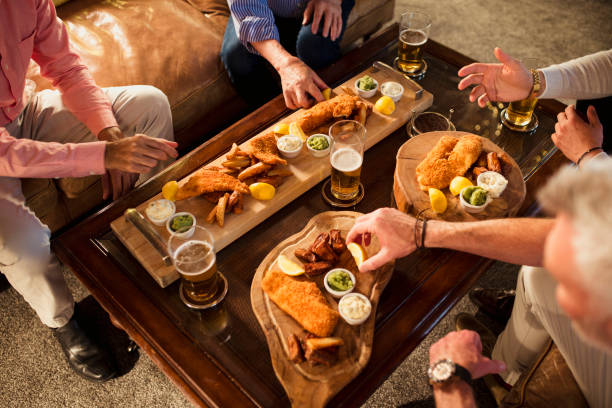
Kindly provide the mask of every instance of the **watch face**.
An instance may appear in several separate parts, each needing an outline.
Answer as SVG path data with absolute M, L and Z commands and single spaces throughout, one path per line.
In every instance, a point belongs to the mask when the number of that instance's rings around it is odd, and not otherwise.
M 443 382 L 449 379 L 453 375 L 455 370 L 454 364 L 451 360 L 445 359 L 447 360 L 441 360 L 435 363 L 429 370 L 429 375 L 430 379 L 436 382 Z

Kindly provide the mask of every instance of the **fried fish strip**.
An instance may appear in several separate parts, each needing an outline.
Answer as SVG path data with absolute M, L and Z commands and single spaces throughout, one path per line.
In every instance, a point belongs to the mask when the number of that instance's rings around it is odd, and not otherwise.
M 276 138 L 273 132 L 269 132 L 262 135 L 255 137 L 248 142 L 245 149 L 251 156 L 266 164 L 271 165 L 281 164 L 286 165 L 287 161 L 281 158 L 278 151 Z
M 236 190 L 245 194 L 249 194 L 248 186 L 232 176 L 215 171 L 204 169 L 200 169 L 194 173 L 184 185 L 179 188 L 176 198 L 178 200 L 182 200 L 207 193 L 232 191 Z
M 347 118 L 351 116 L 359 103 L 362 103 L 358 97 L 347 95 L 340 95 L 326 101 L 320 102 L 311 108 L 305 111 L 297 121 L 304 132 L 309 132 L 326 123 L 335 118 Z
M 267 272 L 262 281 L 262 289 L 278 307 L 294 319 L 306 330 L 320 337 L 327 337 L 331 335 L 337 325 L 339 316 L 338 312 L 330 307 L 316 283 L 301 277 L 291 277 L 277 270 L 272 269 Z

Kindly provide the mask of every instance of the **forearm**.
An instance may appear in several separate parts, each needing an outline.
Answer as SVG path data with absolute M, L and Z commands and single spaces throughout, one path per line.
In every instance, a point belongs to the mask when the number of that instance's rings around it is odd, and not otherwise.
M 436 405 L 437 408 L 472 408 L 476 406 L 472 390 L 469 385 L 462 381 L 456 381 L 458 382 L 440 387 L 435 387 L 433 392 Z
M 291 59 L 296 58 L 283 48 L 280 42 L 274 39 L 270 39 L 268 40 L 260 41 L 251 43 L 254 49 L 270 63 L 278 73 Z
M 554 221 L 550 219 L 526 218 L 516 218 L 512 219 L 498 219 L 475 222 L 448 222 L 432 220 L 427 223 L 425 247 L 446 248 L 469 253 L 505 262 L 522 265 L 541 266 L 543 256 L 545 239 L 552 227 Z

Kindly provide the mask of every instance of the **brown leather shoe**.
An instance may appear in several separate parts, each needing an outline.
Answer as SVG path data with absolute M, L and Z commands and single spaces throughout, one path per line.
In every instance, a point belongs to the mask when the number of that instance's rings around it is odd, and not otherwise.
M 515 290 L 486 289 L 478 287 L 473 289 L 469 293 L 469 297 L 472 302 L 484 312 L 496 320 L 505 325 L 511 316 L 515 295 Z

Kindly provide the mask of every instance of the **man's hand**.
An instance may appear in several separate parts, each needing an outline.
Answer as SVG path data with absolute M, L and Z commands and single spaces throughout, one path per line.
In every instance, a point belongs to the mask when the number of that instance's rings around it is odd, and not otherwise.
M 329 36 L 332 41 L 336 41 L 341 34 L 343 21 L 342 20 L 341 0 L 310 0 L 307 5 L 304 14 L 302 25 L 307 25 L 312 20 L 312 33 L 316 35 L 319 30 L 319 24 L 323 18 L 323 25 L 322 36 L 326 38 Z
M 311 106 L 312 102 L 308 95 L 312 96 L 317 101 L 325 100 L 320 90 L 328 88 L 324 81 L 309 67 L 298 58 L 292 56 L 287 59 L 285 63 L 279 66 L 278 71 L 280 75 L 285 101 L 288 108 L 295 109 L 302 107 L 307 108 Z
M 602 146 L 603 138 L 603 127 L 593 106 L 589 106 L 587 110 L 588 123 L 583 120 L 576 111 L 574 106 L 570 105 L 562 112 L 557 115 L 558 121 L 555 125 L 555 132 L 551 136 L 554 143 L 563 153 L 569 159 L 574 163 L 587 151 L 592 148 Z M 589 154 L 593 156 L 600 153 L 600 151 L 595 151 Z M 581 163 L 585 163 L 584 159 Z
M 370 244 L 371 235 L 375 234 L 380 242 L 381 248 L 378 253 L 361 264 L 359 268 L 361 273 L 374 270 L 393 260 L 407 255 L 413 252 L 416 248 L 414 241 L 414 237 L 415 219 L 412 217 L 395 209 L 387 208 L 382 208 L 370 213 L 362 216 L 357 219 L 353 227 L 349 232 L 346 239 L 347 243 L 351 242 L 362 243 L 366 246 Z
M 524 99 L 528 97 L 533 84 L 533 79 L 530 72 L 517 60 L 504 53 L 500 48 L 495 48 L 494 53 L 501 64 L 496 64 L 474 63 L 463 67 L 457 72 L 460 77 L 467 76 L 459 82 L 458 89 L 462 90 L 471 85 L 476 85 L 472 90 L 469 97 L 471 102 L 478 100 L 479 107 L 485 107 L 487 102 L 492 101 L 510 102 Z
M 112 194 L 113 200 L 115 200 L 131 191 L 139 177 L 137 173 L 130 173 L 113 170 L 109 170 L 102 176 L 103 198 L 105 200 L 109 197 L 112 189 Z M 102 141 L 113 141 L 121 139 L 125 137 L 119 127 L 110 127 L 102 130 L 98 135 L 98 139 Z
M 482 346 L 480 336 L 476 332 L 468 330 L 463 330 L 456 332 L 451 332 L 432 345 L 429 351 L 431 365 L 438 361 L 447 358 L 467 369 L 474 380 L 488 374 L 497 374 L 505 371 L 506 367 L 504 363 L 500 361 L 490 359 L 482 355 Z

